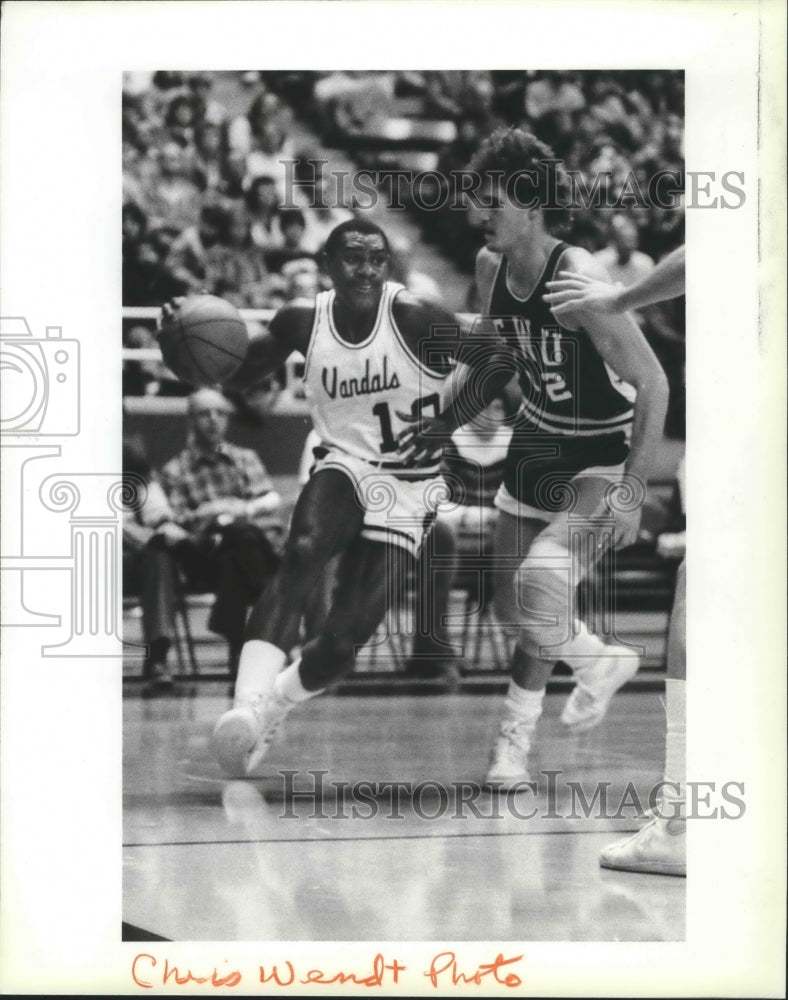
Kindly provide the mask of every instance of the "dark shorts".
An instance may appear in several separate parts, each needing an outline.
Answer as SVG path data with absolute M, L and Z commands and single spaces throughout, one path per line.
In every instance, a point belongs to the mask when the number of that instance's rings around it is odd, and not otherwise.
M 499 502 L 501 497 L 507 496 L 525 509 L 523 513 L 544 511 L 550 520 L 555 509 L 555 496 L 562 486 L 580 474 L 599 471 L 601 475 L 618 477 L 629 452 L 628 435 L 622 432 L 596 436 L 561 436 L 535 432 L 530 426 L 518 421 L 505 459 L 503 481 L 496 506 L 509 512 L 511 506 Z

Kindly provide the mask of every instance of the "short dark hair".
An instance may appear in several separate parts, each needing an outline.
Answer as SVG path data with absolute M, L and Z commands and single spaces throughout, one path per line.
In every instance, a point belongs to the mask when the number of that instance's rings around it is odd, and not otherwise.
M 367 235 L 377 234 L 382 237 L 386 249 L 390 254 L 390 246 L 388 238 L 382 228 L 372 221 L 365 218 L 356 218 L 346 220 L 335 227 L 330 233 L 326 240 L 323 251 L 326 258 L 334 257 L 340 251 L 344 236 L 349 232 Z
M 500 127 L 484 140 L 470 162 L 468 170 L 484 175 L 502 174 L 504 178 L 510 179 L 520 174 L 523 181 L 528 180 L 530 199 L 535 198 L 537 206 L 547 210 L 544 214 L 546 228 L 551 229 L 564 225 L 570 221 L 571 182 L 562 162 L 555 154 L 552 148 L 531 133 L 517 127 Z
M 298 207 L 294 208 L 282 209 L 279 214 L 279 219 L 280 229 L 284 229 L 289 225 L 293 223 L 297 223 L 306 228 L 306 220 L 304 214 Z

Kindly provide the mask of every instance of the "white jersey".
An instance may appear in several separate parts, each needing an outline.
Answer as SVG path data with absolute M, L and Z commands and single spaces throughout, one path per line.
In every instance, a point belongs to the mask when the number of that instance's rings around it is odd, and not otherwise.
M 397 452 L 397 436 L 411 426 L 396 413 L 436 415 L 445 407 L 449 379 L 421 363 L 407 346 L 392 314 L 393 302 L 402 285 L 386 281 L 381 297 L 376 320 L 370 335 L 361 343 L 353 344 L 342 339 L 333 322 L 334 290 L 323 292 L 316 297 L 315 317 L 305 364 L 304 381 L 314 427 L 323 444 L 380 467 L 395 470 L 405 468 Z M 439 461 L 417 469 L 421 475 L 437 472 Z

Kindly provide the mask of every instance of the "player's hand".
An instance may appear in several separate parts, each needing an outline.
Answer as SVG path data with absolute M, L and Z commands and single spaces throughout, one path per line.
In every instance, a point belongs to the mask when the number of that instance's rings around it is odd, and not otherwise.
M 160 339 L 163 329 L 174 321 L 178 311 L 185 300 L 184 296 L 176 297 L 169 300 L 162 306 L 161 311 L 157 319 L 156 330 L 157 339 Z
M 416 417 L 409 413 L 395 411 L 399 419 L 412 425 L 401 432 L 398 437 L 398 452 L 403 462 L 414 465 L 423 464 L 438 457 L 445 445 L 449 443 L 454 429 L 443 417 L 424 417 L 423 415 Z
M 589 310 L 604 313 L 614 313 L 623 311 L 620 302 L 620 296 L 623 288 L 620 284 L 614 285 L 576 272 L 566 271 L 559 271 L 556 279 L 547 282 L 548 293 L 543 296 L 545 302 L 549 305 L 554 316 L 561 317 L 579 310 Z
M 638 540 L 642 515 L 642 509 L 638 507 L 633 510 L 615 512 L 615 549 L 622 549 L 634 544 Z

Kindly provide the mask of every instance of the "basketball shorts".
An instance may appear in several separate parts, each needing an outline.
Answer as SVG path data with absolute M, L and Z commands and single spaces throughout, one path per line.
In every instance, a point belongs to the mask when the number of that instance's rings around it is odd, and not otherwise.
M 316 450 L 316 461 L 311 471 L 312 475 L 324 469 L 337 469 L 349 477 L 354 484 L 357 501 L 364 511 L 362 537 L 402 548 L 417 556 L 425 536 L 435 519 L 438 508 L 448 499 L 448 488 L 444 479 L 431 473 L 427 477 L 416 474 L 401 477 L 336 449 L 322 447 Z
M 531 427 L 517 423 L 506 457 L 503 480 L 495 500 L 495 507 L 515 517 L 536 519 L 551 522 L 566 516 L 569 490 L 567 485 L 580 476 L 597 476 L 620 482 L 629 449 L 628 434 L 620 433 L 588 437 L 566 437 L 535 432 Z

